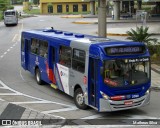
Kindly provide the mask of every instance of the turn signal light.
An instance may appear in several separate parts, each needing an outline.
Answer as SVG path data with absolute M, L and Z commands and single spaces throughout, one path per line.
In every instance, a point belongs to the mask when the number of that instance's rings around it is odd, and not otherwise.
M 119 100 L 123 100 L 127 97 L 123 96 L 114 96 L 109 98 L 112 100 L 119 101 Z

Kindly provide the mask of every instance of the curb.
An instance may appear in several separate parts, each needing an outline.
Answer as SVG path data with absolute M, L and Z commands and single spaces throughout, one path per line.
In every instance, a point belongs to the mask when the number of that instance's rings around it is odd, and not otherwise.
M 78 24 L 98 24 L 95 22 L 82 22 L 84 21 L 80 22 L 82 21 L 78 22 L 76 21 L 71 23 Z
M 84 18 L 83 15 L 67 15 L 65 16 L 61 16 L 61 18 Z
M 151 90 L 156 91 L 160 91 L 160 86 L 151 86 Z
M 84 21 L 75 21 L 71 23 L 78 24 L 98 24 L 98 22 L 94 22 Z
M 160 71 L 156 70 L 155 68 L 151 67 L 151 71 L 152 70 L 157 73 L 160 74 Z
M 105 35 L 110 36 L 128 36 L 128 34 L 124 34 L 112 33 L 108 33 Z
M 128 34 L 124 34 L 112 33 L 107 33 L 106 36 L 128 36 Z M 95 33 L 98 34 L 98 32 Z

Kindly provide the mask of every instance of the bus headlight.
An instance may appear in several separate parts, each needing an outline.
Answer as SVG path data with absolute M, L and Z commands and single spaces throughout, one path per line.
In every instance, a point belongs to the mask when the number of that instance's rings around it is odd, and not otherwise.
M 151 91 L 150 87 L 146 92 L 146 94 L 149 94 Z

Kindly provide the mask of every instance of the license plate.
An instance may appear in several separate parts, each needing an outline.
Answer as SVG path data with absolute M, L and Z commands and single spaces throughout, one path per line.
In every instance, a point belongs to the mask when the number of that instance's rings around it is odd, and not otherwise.
M 133 101 L 125 101 L 124 104 L 127 105 L 132 105 L 133 103 Z

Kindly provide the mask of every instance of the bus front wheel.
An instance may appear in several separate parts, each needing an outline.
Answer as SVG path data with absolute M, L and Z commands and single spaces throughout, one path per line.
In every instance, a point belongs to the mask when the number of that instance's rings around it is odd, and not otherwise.
M 39 68 L 36 68 L 35 76 L 36 78 L 37 83 L 40 85 L 42 84 L 41 76 Z
M 85 103 L 84 96 L 83 92 L 81 88 L 80 88 L 76 89 L 76 90 L 74 94 L 74 99 L 75 105 L 80 109 L 84 109 L 82 110 L 87 109 L 87 105 Z

